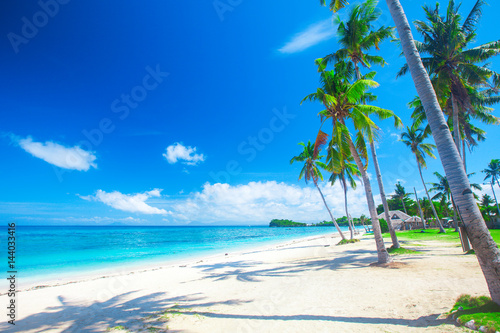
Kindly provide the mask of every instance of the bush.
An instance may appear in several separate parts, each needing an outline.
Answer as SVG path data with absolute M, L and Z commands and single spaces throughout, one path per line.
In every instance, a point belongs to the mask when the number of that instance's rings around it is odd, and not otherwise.
M 386 223 L 385 219 L 381 218 L 380 220 L 379 218 L 379 223 L 381 228 L 381 232 L 384 233 L 389 232 L 389 230 L 387 222 Z
M 353 239 L 345 239 L 340 241 L 337 245 L 341 245 L 353 243 L 360 242 L 360 240 L 355 238 Z

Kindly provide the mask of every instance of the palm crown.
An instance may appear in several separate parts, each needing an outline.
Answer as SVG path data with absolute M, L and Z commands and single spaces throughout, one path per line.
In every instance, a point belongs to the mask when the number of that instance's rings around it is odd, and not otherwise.
M 426 167 L 425 158 L 425 154 L 435 159 L 435 157 L 432 151 L 435 147 L 435 145 L 427 143 L 423 143 L 429 133 L 414 125 L 410 127 L 406 127 L 407 131 L 402 133 L 400 141 L 401 141 L 407 146 L 408 146 L 415 155 L 418 161 L 421 166 Z

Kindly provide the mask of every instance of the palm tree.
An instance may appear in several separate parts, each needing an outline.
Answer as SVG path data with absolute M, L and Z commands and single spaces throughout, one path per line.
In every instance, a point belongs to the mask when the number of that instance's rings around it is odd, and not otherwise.
M 432 151 L 435 147 L 433 144 L 423 143 L 427 136 L 424 130 L 414 125 L 413 124 L 411 128 L 407 126 L 407 131 L 402 133 L 400 141 L 410 148 L 413 154 L 415 155 L 420 176 L 428 199 L 430 203 L 433 210 L 434 216 L 436 220 L 436 224 L 439 228 L 441 233 L 446 233 L 443 227 L 436 211 L 433 203 L 430 197 L 422 175 L 421 166 L 426 167 L 425 155 L 435 158 Z
M 368 232 L 369 230 L 366 226 L 365 222 L 369 221 L 368 220 L 368 219 L 364 214 L 360 216 L 359 220 L 360 222 L 363 226 L 365 230 L 365 232 Z
M 346 0 L 331 0 L 329 5 L 329 9 L 333 12 L 336 12 L 341 9 L 348 5 L 348 1 Z M 320 0 L 320 4 L 321 6 L 325 6 L 326 5 L 326 1 L 324 0 Z
M 394 185 L 396 186 L 395 193 L 392 197 L 394 199 L 400 199 L 403 206 L 403 208 L 405 212 L 405 214 L 408 214 L 406 208 L 404 201 L 404 200 L 410 195 L 405 192 L 405 188 L 402 186 L 400 182 Z
M 330 147 L 328 155 L 328 164 L 329 170 L 333 173 L 329 179 L 332 185 L 338 180 L 343 188 L 344 194 L 345 211 L 348 219 L 350 231 L 350 236 L 352 240 L 354 237 L 354 226 L 350 218 L 348 207 L 347 195 L 348 185 L 353 189 L 356 189 L 357 185 L 355 181 L 354 177 L 359 177 L 360 173 L 357 167 L 352 161 L 352 157 L 349 157 L 350 160 L 344 161 L 345 156 L 342 156 L 334 147 Z
M 434 9 L 427 6 L 423 7 L 427 17 L 428 23 L 418 20 L 414 22 L 417 30 L 423 37 L 423 42 L 414 41 L 419 52 L 430 56 L 422 58 L 422 62 L 429 74 L 434 77 L 436 93 L 451 100 L 452 118 L 454 139 L 457 149 L 460 155 L 461 134 L 459 117 L 461 112 L 475 113 L 468 88 L 483 86 L 488 86 L 489 78 L 498 76 L 485 65 L 481 66 L 477 65 L 500 53 L 500 41 L 484 44 L 470 49 L 466 49 L 469 44 L 474 41 L 476 34 L 476 25 L 481 17 L 484 0 L 478 0 L 462 25 L 461 18 L 458 12 L 460 5 L 455 6 L 455 0 L 450 0 L 448 6 L 445 17 L 439 16 L 439 3 Z M 398 75 L 405 74 L 408 70 L 408 65 L 404 65 Z
M 293 164 L 295 162 L 305 162 L 303 167 L 299 175 L 299 180 L 304 177 L 306 183 L 312 179 L 314 184 L 318 190 L 320 194 L 324 204 L 339 234 L 344 241 L 345 237 L 340 229 L 327 204 L 323 194 L 318 184 L 318 180 L 323 180 L 323 177 L 318 167 L 325 169 L 328 167 L 323 163 L 318 160 L 323 156 L 319 156 L 319 151 L 318 146 L 314 145 L 309 141 L 306 146 L 302 141 L 299 145 L 303 146 L 303 151 L 299 155 L 294 157 L 290 160 L 290 164 Z
M 422 221 L 423 228 L 425 231 L 426 227 L 426 220 L 425 220 L 423 212 L 417 194 L 415 187 L 414 188 L 414 192 L 415 198 L 418 208 L 420 216 Z
M 493 186 L 496 180 L 498 186 L 500 187 L 500 181 L 499 183 L 500 173 L 500 159 L 492 159 L 488 165 L 488 168 L 484 169 L 482 172 L 486 174 L 486 176 L 484 180 L 491 178 L 491 187 L 496 204 L 498 214 L 500 214 L 500 210 L 499 206 Z
M 441 199 L 445 202 L 451 202 L 453 207 L 454 217 L 454 223 L 455 231 L 458 232 L 458 219 L 457 210 L 451 191 L 447 177 L 442 175 L 438 172 L 434 172 L 434 174 L 438 179 L 438 183 L 430 183 L 433 187 L 429 189 L 429 192 L 438 192 L 431 200 L 437 199 Z M 478 190 L 482 189 L 479 184 L 471 183 L 471 188 Z M 469 179 L 474 173 L 472 173 L 468 175 Z
M 373 64 L 377 64 L 382 66 L 386 64 L 385 60 L 380 56 L 375 56 L 365 53 L 369 50 L 374 48 L 378 49 L 379 44 L 390 37 L 393 37 L 393 28 L 383 26 L 373 31 L 373 23 L 378 20 L 382 12 L 376 8 L 378 0 L 366 0 L 363 4 L 354 6 L 348 14 L 348 21 L 342 22 L 337 14 L 336 20 L 339 24 L 337 34 L 340 37 L 338 41 L 342 48 L 331 54 L 324 57 L 324 61 L 327 63 L 348 59 L 354 66 L 357 80 L 362 79 L 359 64 L 368 69 Z M 376 134 L 369 130 L 367 134 L 376 175 L 380 194 L 384 209 L 387 222 L 391 236 L 393 248 L 400 248 L 400 246 L 389 215 L 389 210 L 386 197 L 374 142 Z M 402 123 L 399 117 L 394 116 L 396 127 L 400 127 Z
M 322 87 L 315 92 L 305 97 L 302 101 L 320 101 L 327 109 L 320 112 L 323 124 L 326 120 L 332 120 L 333 129 L 331 138 L 332 142 L 331 146 L 336 146 L 340 154 L 346 156 L 351 155 L 361 173 L 376 243 L 379 263 L 386 263 L 392 261 L 385 247 L 378 220 L 370 182 L 366 169 L 366 165 L 362 163 L 362 158 L 366 160 L 366 146 L 363 134 L 369 131 L 374 131 L 377 127 L 368 115 L 375 114 L 382 120 L 395 115 L 392 111 L 373 106 L 361 104 L 361 99 L 369 88 L 379 86 L 376 82 L 370 79 L 364 79 L 358 80 L 351 84 L 349 80 L 353 78 L 354 72 L 352 64 L 341 61 L 335 64 L 335 70 L 325 71 L 326 66 L 322 58 L 315 61 L 319 68 Z M 350 118 L 357 132 L 354 142 L 346 123 Z
M 450 187 L 458 209 L 462 212 L 463 222 L 472 245 L 475 251 L 481 268 L 488 286 L 492 300 L 500 305 L 500 252 L 497 245 L 491 236 L 488 230 L 476 203 L 459 154 L 445 120 L 428 75 L 422 62 L 414 41 L 408 21 L 399 0 L 385 0 L 396 26 L 406 60 L 418 94 L 422 102 L 443 167 L 448 178 Z
M 491 213 L 491 205 L 496 202 L 487 194 L 483 194 L 481 201 L 481 207 L 488 217 L 489 222 L 490 221 L 492 220 Z

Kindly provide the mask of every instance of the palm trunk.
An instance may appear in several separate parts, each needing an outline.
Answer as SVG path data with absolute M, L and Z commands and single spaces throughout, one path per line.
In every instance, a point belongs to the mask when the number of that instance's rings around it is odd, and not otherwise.
M 368 230 L 363 220 L 364 219 L 360 219 L 360 221 L 366 233 L 367 231 L 368 233 Z
M 426 228 L 426 222 L 422 211 L 418 197 L 416 191 L 415 187 L 414 189 L 415 196 L 417 203 L 418 207 L 420 216 L 422 220 L 423 229 L 425 230 Z
M 417 158 L 417 162 L 418 168 L 423 185 L 428 199 L 434 215 L 436 219 L 436 225 L 438 225 L 441 234 L 446 232 L 443 227 L 437 213 L 435 208 L 433 202 L 430 197 L 422 175 L 420 163 L 419 162 Z
M 492 191 L 495 201 L 497 209 L 497 214 L 499 214 L 498 216 L 500 216 L 500 209 L 499 206 L 496 196 L 493 185 L 493 181 L 492 179 L 491 185 Z
M 385 215 L 391 238 L 393 244 L 393 248 L 401 248 L 399 243 L 393 227 L 391 219 L 390 220 L 389 210 L 383 185 L 382 178 L 378 161 L 376 153 L 375 144 L 374 146 L 373 138 L 369 138 L 373 162 L 375 168 L 379 190 L 384 209 Z M 358 80 L 362 79 L 361 78 L 360 70 L 356 62 L 355 64 L 355 68 L 357 79 Z
M 454 224 L 455 232 L 458 232 L 458 223 L 459 217 L 457 211 L 457 209 L 452 196 L 451 195 L 451 199 L 454 215 Z
M 452 92 L 452 98 L 453 126 L 453 130 L 454 140 L 457 150 L 460 156 L 460 146 L 461 140 L 460 140 L 459 119 L 459 112 L 457 103 L 454 95 Z
M 350 239 L 352 239 L 354 238 L 354 234 L 353 225 L 349 216 L 347 201 L 347 191 L 346 184 L 344 184 L 344 196 L 345 208 L 346 216 L 348 220 L 348 223 L 350 231 Z
M 381 232 L 381 230 L 377 215 L 371 187 L 371 184 L 366 171 L 359 155 L 349 135 L 347 138 L 351 154 L 353 157 L 360 172 L 361 173 L 366 197 L 372 223 L 372 228 L 374 235 L 376 245 L 377 249 L 378 263 L 381 264 L 392 262 L 392 259 L 388 253 L 385 247 L 384 241 Z
M 401 201 L 403 206 L 403 208 L 405 212 L 406 215 L 407 213 L 407 212 L 404 201 L 404 197 L 401 197 Z
M 399 0 L 385 0 L 388 6 L 397 28 L 401 43 L 414 83 L 423 105 L 438 151 L 441 160 L 456 204 L 462 215 L 463 221 L 487 283 L 492 300 L 500 305 L 500 252 L 497 245 L 491 236 L 476 203 L 458 151 L 454 147 L 453 141 L 428 75 L 426 72 L 414 43 L 409 24 Z
M 370 142 L 370 147 L 372 155 L 373 162 L 377 178 L 379 189 L 380 196 L 382 201 L 386 219 L 391 237 L 392 243 L 392 247 L 396 249 L 401 247 L 400 246 L 394 229 L 392 223 L 389 213 L 389 209 L 385 193 L 381 174 L 377 158 L 375 146 L 373 141 Z
M 465 139 L 462 139 L 462 158 L 464 166 L 464 169 L 467 174 L 466 156 L 466 148 Z
M 314 180 L 314 183 L 318 190 L 320 194 L 326 208 L 338 232 L 342 239 L 343 240 L 345 240 L 345 237 L 339 227 L 328 206 L 325 199 L 323 194 L 318 185 L 316 180 Z

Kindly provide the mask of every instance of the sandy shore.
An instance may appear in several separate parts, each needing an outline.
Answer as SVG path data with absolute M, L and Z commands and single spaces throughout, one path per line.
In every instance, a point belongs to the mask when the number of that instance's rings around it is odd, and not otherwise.
M 335 247 L 338 239 L 331 236 L 315 237 L 241 252 L 224 254 L 194 261 L 139 271 L 117 273 L 112 276 L 90 278 L 83 281 L 45 288 L 21 291 L 17 297 L 17 318 L 15 327 L 6 324 L 5 313 L 0 326 L 0 331 L 19 332 L 103 332 L 111 328 L 123 327 L 132 332 L 425 332 L 464 332 L 450 321 L 438 317 L 449 309 L 460 294 L 487 295 L 487 287 L 475 257 L 462 254 L 460 247 L 449 243 L 423 242 L 419 244 L 404 244 L 405 247 L 420 250 L 422 254 L 395 257 L 396 263 L 388 267 L 369 266 L 376 261 L 374 240 L 367 236 L 359 243 Z M 0 297 L 2 307 L 9 301 L 6 294 Z

